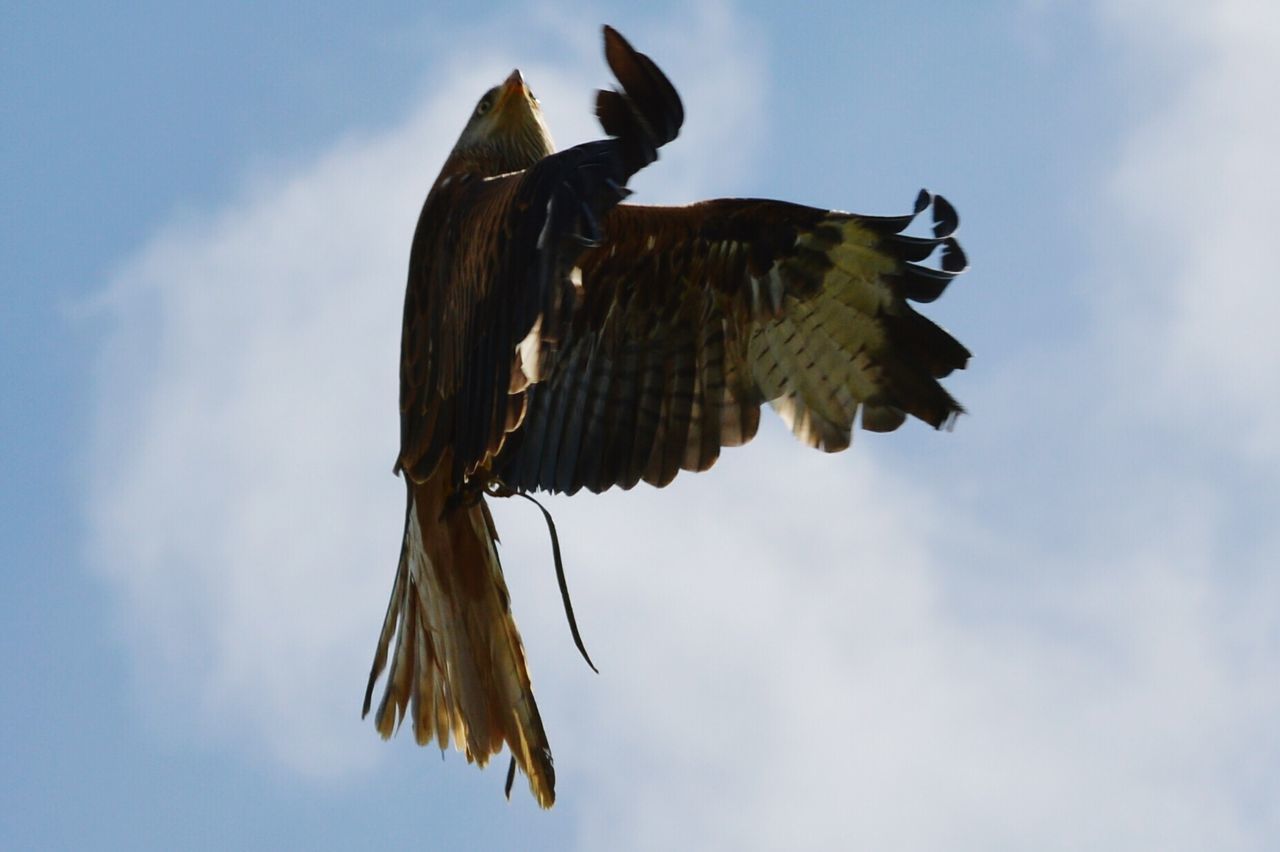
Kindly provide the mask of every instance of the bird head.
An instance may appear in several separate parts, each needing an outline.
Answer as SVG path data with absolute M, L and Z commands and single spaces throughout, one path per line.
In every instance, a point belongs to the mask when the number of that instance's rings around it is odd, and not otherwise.
M 486 177 L 526 169 L 555 151 L 554 144 L 545 123 L 537 100 L 517 68 L 503 83 L 488 90 L 479 100 L 459 138 L 442 173 L 476 172 Z

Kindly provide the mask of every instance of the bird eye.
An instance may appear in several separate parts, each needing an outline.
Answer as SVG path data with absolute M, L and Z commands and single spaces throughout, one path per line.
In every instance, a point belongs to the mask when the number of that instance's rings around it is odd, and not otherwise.
M 485 93 L 485 94 L 478 103 L 474 113 L 476 117 L 484 115 L 493 107 L 499 91 L 498 87 L 494 87 Z

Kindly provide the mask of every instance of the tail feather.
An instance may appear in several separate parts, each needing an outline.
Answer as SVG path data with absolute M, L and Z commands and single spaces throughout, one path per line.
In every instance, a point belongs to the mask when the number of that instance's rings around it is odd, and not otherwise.
M 396 639 L 382 698 L 373 719 L 381 736 L 390 738 L 407 714 L 412 720 L 416 740 L 423 745 L 434 739 L 443 751 L 451 739 L 470 761 L 482 766 L 506 745 L 529 780 L 533 795 L 544 808 L 554 804 L 554 772 L 551 753 L 532 692 L 520 635 L 513 620 L 496 547 L 497 536 L 485 500 L 444 510 L 451 491 L 447 479 L 448 465 L 440 465 L 440 473 L 418 484 L 410 481 L 404 538 L 394 586 L 376 651 L 364 702 L 364 714 L 369 712 L 374 687 L 388 660 L 392 634 Z

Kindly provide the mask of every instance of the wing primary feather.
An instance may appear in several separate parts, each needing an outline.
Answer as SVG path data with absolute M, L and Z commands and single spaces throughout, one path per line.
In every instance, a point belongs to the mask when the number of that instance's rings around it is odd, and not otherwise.
M 933 197 L 927 189 L 922 188 L 919 192 L 915 201 L 913 213 L 913 217 L 918 215 L 930 206 L 931 201 Z
M 880 246 L 888 251 L 895 257 L 903 261 L 918 262 L 926 260 L 942 243 L 944 239 L 908 236 L 900 234 L 896 234 L 882 239 Z
M 893 216 L 868 216 L 860 215 L 856 217 L 862 225 L 873 231 L 882 234 L 896 234 L 906 229 L 922 211 L 928 208 L 933 197 L 927 190 L 921 189 L 916 198 L 914 205 L 913 212 L 907 215 Z
M 646 483 L 660 487 L 664 484 L 662 468 L 664 456 L 665 428 L 667 424 L 671 402 L 666 390 L 669 376 L 664 363 L 661 370 L 662 377 L 658 386 L 656 423 L 648 455 L 641 469 L 641 477 Z
M 595 379 L 595 371 L 599 365 L 593 351 L 592 338 L 584 337 L 578 340 L 575 357 L 571 359 L 570 368 L 579 373 L 572 396 L 567 402 L 567 417 L 559 436 L 560 444 L 554 479 L 554 488 L 568 494 L 576 492 L 580 486 L 579 464 L 585 433 L 584 421 L 588 413 L 591 386 Z
M 593 490 L 601 491 L 614 482 L 621 482 L 626 479 L 638 424 L 638 407 L 641 390 L 641 350 L 639 344 L 625 342 L 620 348 L 617 370 L 610 388 L 607 420 L 604 429 L 605 450 L 603 455 L 601 479 Z
M 959 274 L 967 270 L 968 264 L 967 256 L 957 241 L 952 236 L 943 241 L 943 251 L 941 261 L 942 270 L 955 274 Z
M 691 335 L 686 324 L 680 323 L 678 344 L 673 348 L 670 361 L 670 375 L 666 397 L 668 408 L 664 431 L 664 439 L 661 449 L 661 469 L 659 487 L 669 484 L 681 468 L 687 446 L 691 422 L 694 386 L 696 381 L 696 354 L 692 347 Z
M 520 450 L 516 457 L 518 464 L 513 475 L 503 477 L 514 487 L 524 489 L 532 489 L 537 487 L 537 478 L 546 437 L 548 421 L 548 406 L 550 402 L 551 386 L 542 382 L 528 388 L 529 408 L 526 417 L 527 424 L 520 437 Z
M 628 103 L 633 106 L 632 114 L 643 121 L 650 142 L 657 148 L 675 139 L 684 119 L 683 107 L 677 92 L 668 79 L 648 56 L 635 50 L 615 29 L 606 25 L 604 29 L 605 53 L 607 63 L 626 94 Z M 615 135 L 611 129 L 606 126 L 605 131 Z
M 664 376 L 661 355 L 656 344 L 644 349 L 644 364 L 639 393 L 637 395 L 635 428 L 632 437 L 632 445 L 623 477 L 620 483 L 624 489 L 633 487 L 643 475 L 653 449 L 662 413 L 662 389 Z
M 698 470 L 703 448 L 703 436 L 702 431 L 704 404 L 704 392 L 702 382 L 702 373 L 698 366 L 698 356 L 695 352 L 694 361 L 695 365 L 687 436 L 683 448 L 679 468 L 686 470 Z
M 585 405 L 584 433 L 576 472 L 573 479 L 574 491 L 583 486 L 593 491 L 599 491 L 604 461 L 605 438 L 603 433 L 608 415 L 609 401 L 617 365 L 608 355 L 605 346 L 598 344 L 592 348 L 592 378 L 588 385 L 588 393 Z
M 947 199 L 940 195 L 934 195 L 933 200 L 933 215 L 934 223 L 933 232 L 936 237 L 941 238 L 948 237 L 958 229 L 959 223 L 959 217 L 957 212 Z
M 556 490 L 560 487 L 556 477 L 558 460 L 563 446 L 562 438 L 564 434 L 565 426 L 582 380 L 581 370 L 582 348 L 576 347 L 560 359 L 561 381 L 553 383 L 551 400 L 548 406 L 546 430 L 541 446 L 536 448 L 541 457 L 537 478 L 539 483 Z
M 934 378 L 944 378 L 955 370 L 965 368 L 971 355 L 967 348 L 946 331 L 908 306 L 904 306 L 901 313 L 882 317 L 887 331 L 904 358 L 915 360 Z
M 950 283 L 960 273 L 939 269 L 934 269 L 912 263 L 904 263 L 899 278 L 899 292 L 905 298 L 922 303 L 928 303 L 938 298 Z
M 864 430 L 876 432 L 890 432 L 896 430 L 906 419 L 906 413 L 895 406 L 868 403 L 861 408 L 861 426 Z
M 702 392 L 702 422 L 701 426 L 702 444 L 699 454 L 698 470 L 704 470 L 710 467 L 718 457 L 721 444 L 721 426 L 725 393 L 724 378 L 724 342 L 723 319 L 709 306 L 707 319 L 703 323 L 703 339 L 699 351 Z

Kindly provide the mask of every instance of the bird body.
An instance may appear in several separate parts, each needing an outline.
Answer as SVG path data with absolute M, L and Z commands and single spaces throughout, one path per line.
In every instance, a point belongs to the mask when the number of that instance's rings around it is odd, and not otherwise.
M 770 402 L 801 441 L 830 452 L 848 447 L 854 426 L 889 432 L 911 415 L 935 427 L 947 426 L 962 409 L 936 380 L 967 363 L 968 350 L 907 303 L 932 301 L 967 264 L 952 234 L 959 221 L 949 203 L 921 191 L 911 215 L 873 218 L 761 199 L 718 199 L 676 208 L 622 205 L 627 181 L 676 136 L 684 116 L 678 94 L 655 64 L 606 26 L 604 52 L 622 90 L 598 93 L 596 111 L 609 138 L 555 152 L 537 104 L 518 71 L 482 97 L 425 201 L 411 250 L 402 335 L 400 471 L 407 484 L 406 524 L 396 578 L 365 695 L 367 714 L 378 675 L 391 663 L 375 724 L 386 737 L 409 715 L 419 742 L 454 743 L 481 766 L 506 744 L 544 808 L 554 803 L 554 770 L 501 569 L 485 493 L 602 491 L 643 482 L 664 487 L 682 470 L 706 470 L 724 447 L 747 443 L 756 432 L 761 404 Z M 934 217 L 931 237 L 904 236 L 908 224 L 928 209 Z M 939 268 L 921 264 L 936 252 Z

